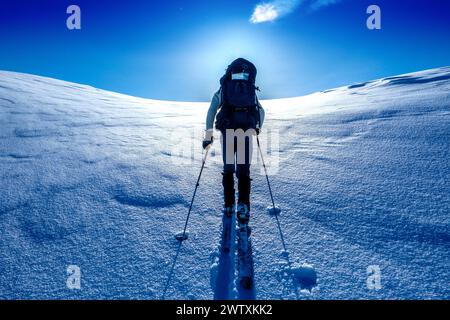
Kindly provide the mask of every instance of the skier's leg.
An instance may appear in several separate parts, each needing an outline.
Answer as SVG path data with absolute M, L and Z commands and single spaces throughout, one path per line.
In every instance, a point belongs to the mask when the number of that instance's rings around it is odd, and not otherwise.
M 238 188 L 239 192 L 238 207 L 238 218 L 244 222 L 248 222 L 250 213 L 250 202 L 251 182 L 250 173 L 251 151 L 251 143 L 250 141 L 251 137 L 247 137 L 245 143 L 245 163 L 241 164 L 237 164 L 237 170 L 236 174 L 238 179 Z
M 246 204 L 249 209 L 250 209 L 250 201 L 251 183 L 251 179 L 249 173 L 242 173 L 248 170 L 241 168 L 239 169 L 243 170 L 239 172 L 238 179 L 238 184 L 239 196 L 238 203 L 241 203 Z
M 245 174 L 246 169 L 239 167 L 238 184 L 239 195 L 237 212 L 238 210 L 238 219 L 245 223 L 247 223 L 249 219 L 250 213 L 250 201 L 251 179 L 249 173 Z
M 230 145 L 229 147 L 226 137 L 226 133 L 222 132 L 221 140 L 222 146 L 222 151 L 224 167 L 222 175 L 223 175 L 222 183 L 224 190 L 224 207 L 227 214 L 229 210 L 230 214 L 234 213 L 235 198 L 234 177 L 235 170 L 235 166 L 234 162 L 229 164 L 227 161 L 227 152 L 230 152 Z M 234 155 L 234 149 L 232 146 L 231 151 Z
M 224 202 L 225 208 L 230 207 L 235 204 L 235 199 L 234 178 L 234 172 L 225 171 L 221 174 L 223 175 L 222 182 L 222 183 L 224 190 Z

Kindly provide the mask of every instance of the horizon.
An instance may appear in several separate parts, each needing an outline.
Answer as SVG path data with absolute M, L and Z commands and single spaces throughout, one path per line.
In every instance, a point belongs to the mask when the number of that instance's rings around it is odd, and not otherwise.
M 66 80 L 45 76 L 23 72 L 19 72 L 8 70 L 0 70 L 0 72 L 7 72 L 25 75 L 33 77 L 40 77 L 63 82 L 90 87 L 104 91 L 112 93 L 131 97 L 132 98 L 165 102 L 182 103 L 209 103 L 209 100 L 199 101 L 170 100 L 164 99 L 156 99 L 149 97 L 145 97 L 139 96 L 113 91 L 106 89 L 95 87 L 88 84 L 68 81 Z M 383 77 L 374 79 L 368 79 L 364 81 L 358 82 L 349 83 L 338 87 L 334 87 L 326 88 L 322 90 L 306 93 L 302 95 L 287 97 L 278 98 L 260 99 L 262 101 L 267 101 L 300 98 L 319 93 L 349 86 L 361 83 L 367 83 L 373 81 L 381 80 L 385 78 L 396 76 L 400 76 L 417 73 L 446 68 L 450 68 L 450 65 L 433 68 L 420 70 L 399 74 L 394 74 L 384 75 Z
M 101 89 L 141 98 L 170 101 L 208 102 L 219 86 L 219 80 L 228 64 L 235 58 L 242 56 L 254 62 L 258 69 L 257 85 L 261 87 L 260 99 L 267 100 L 298 97 L 329 89 L 385 77 L 443 67 L 450 65 L 450 44 L 447 39 L 450 28 L 450 3 L 440 0 L 394 1 L 375 1 L 381 9 L 381 30 L 370 30 L 365 26 L 369 15 L 366 11 L 373 1 L 343 0 L 333 1 L 311 0 L 274 0 L 267 2 L 255 1 L 241 2 L 236 0 L 215 2 L 197 1 L 146 2 L 142 0 L 130 1 L 127 6 L 116 3 L 78 1 L 74 3 L 67 1 L 44 0 L 40 1 L 5 0 L 0 5 L 2 48 L 0 55 L 0 70 L 37 75 L 90 86 Z M 66 9 L 71 3 L 81 7 L 81 30 L 68 30 Z

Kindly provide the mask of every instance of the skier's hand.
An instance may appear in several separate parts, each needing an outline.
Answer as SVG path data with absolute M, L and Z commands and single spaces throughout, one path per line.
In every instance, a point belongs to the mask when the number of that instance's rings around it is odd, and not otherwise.
M 260 134 L 260 130 L 262 129 L 259 128 L 257 128 L 255 129 L 256 135 L 259 135 Z
M 212 144 L 214 139 L 213 134 L 213 130 L 211 129 L 209 129 L 205 131 L 205 134 L 204 139 L 202 145 L 203 149 L 205 149 Z
M 211 137 L 211 140 L 203 140 L 202 145 L 203 149 L 205 149 L 213 143 L 213 137 Z

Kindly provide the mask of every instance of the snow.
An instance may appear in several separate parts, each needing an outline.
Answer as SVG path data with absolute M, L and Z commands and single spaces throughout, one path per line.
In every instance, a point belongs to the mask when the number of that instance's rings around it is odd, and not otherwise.
M 260 299 L 450 299 L 450 187 L 449 153 L 450 129 L 450 67 L 443 67 L 329 90 L 297 98 L 261 101 L 266 110 L 266 122 L 260 137 L 264 149 L 267 140 L 280 147 L 265 155 L 276 205 L 282 210 L 280 215 L 270 215 L 266 209 L 271 203 L 264 174 L 254 151 L 251 227 L 255 282 L 254 297 Z M 208 104 L 147 100 L 100 90 L 90 87 L 47 78 L 10 72 L 0 72 L 0 169 L 2 190 L 0 197 L 0 299 L 160 299 L 179 244 L 173 235 L 182 230 L 202 160 L 201 140 Z M 211 151 L 197 193 L 188 228 L 190 238 L 183 242 L 166 295 L 167 299 L 212 299 L 224 288 L 217 285 L 221 238 L 221 156 L 217 141 Z M 81 290 L 69 289 L 67 268 L 72 265 L 81 267 Z M 379 266 L 382 287 L 376 290 L 367 288 L 368 266 Z M 278 217 L 289 254 L 283 250 L 275 218 Z M 239 292 L 232 290 L 229 298 L 239 298 Z M 300 288 L 301 281 L 308 284 L 310 290 Z
M 301 289 L 310 291 L 311 292 L 314 287 L 317 286 L 317 274 L 313 266 L 307 264 L 303 264 L 299 266 L 293 266 L 291 270 L 292 273 L 295 281 L 298 282 L 299 285 Z
M 266 208 L 267 212 L 271 215 L 279 215 L 281 212 L 281 208 L 280 208 L 277 206 L 276 206 L 271 205 Z

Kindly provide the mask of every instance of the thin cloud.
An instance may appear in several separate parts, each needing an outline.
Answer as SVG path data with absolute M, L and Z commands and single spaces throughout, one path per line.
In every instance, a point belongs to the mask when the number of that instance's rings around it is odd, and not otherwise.
M 303 1 L 301 0 L 277 0 L 267 3 L 261 3 L 256 6 L 250 19 L 250 22 L 255 23 L 261 23 L 266 22 L 273 21 L 294 11 Z
M 310 8 L 313 10 L 317 10 L 323 7 L 330 5 L 335 4 L 341 1 L 342 0 L 315 0 L 310 3 Z
M 342 0 L 274 0 L 270 2 L 261 2 L 256 6 L 250 19 L 251 23 L 255 24 L 267 22 L 274 21 L 282 17 L 291 13 L 298 7 L 305 2 L 308 2 L 308 5 L 311 10 L 317 10 L 324 7 L 338 2 Z

